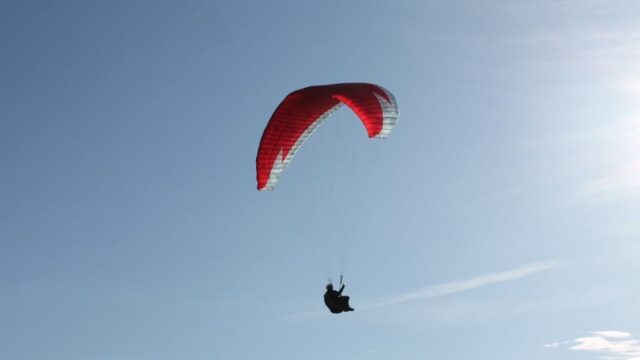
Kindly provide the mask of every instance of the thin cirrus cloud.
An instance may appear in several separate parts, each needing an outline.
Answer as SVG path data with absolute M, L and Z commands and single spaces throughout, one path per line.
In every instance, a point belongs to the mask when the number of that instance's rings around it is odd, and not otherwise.
M 640 195 L 640 114 L 636 121 L 627 121 L 621 124 L 614 126 L 609 125 L 608 129 L 602 129 L 591 137 L 591 141 L 598 140 L 605 156 L 601 156 L 599 167 L 606 171 L 598 177 L 587 181 L 580 189 L 581 194 L 595 200 L 601 200 L 619 198 L 627 198 Z
M 555 348 L 560 346 L 563 345 L 570 343 L 570 341 L 563 341 L 559 342 L 556 342 L 545 344 L 541 347 L 548 348 Z
M 489 285 L 516 280 L 532 275 L 536 273 L 554 268 L 559 265 L 557 261 L 548 261 L 525 265 L 507 271 L 482 274 L 467 280 L 446 283 L 430 286 L 420 289 L 402 294 L 383 300 L 358 307 L 361 310 L 367 310 L 374 309 L 416 301 L 425 300 L 434 298 L 472 290 L 480 288 Z
M 555 348 L 567 344 L 573 344 L 567 349 L 577 351 L 587 351 L 600 354 L 600 359 L 631 360 L 640 360 L 640 341 L 630 333 L 625 331 L 611 330 L 591 332 L 591 336 L 580 337 L 570 341 L 556 342 L 543 345 L 546 348 Z
M 581 179 L 576 187 L 579 196 L 590 201 L 605 201 L 625 199 L 631 196 L 640 196 L 640 102 L 640 29 L 637 23 L 622 20 L 603 23 L 578 22 L 572 27 L 558 27 L 554 30 L 536 30 L 523 39 L 540 57 L 534 59 L 542 69 L 558 69 L 582 79 L 582 74 L 589 74 L 588 81 L 578 81 L 552 82 L 569 93 L 581 92 L 595 94 L 600 98 L 606 98 L 624 106 L 615 106 L 625 111 L 610 111 L 599 119 L 600 123 L 580 129 L 575 129 L 561 137 L 565 145 L 558 150 L 568 155 L 566 167 L 582 171 Z M 611 5 L 605 1 L 591 1 L 589 5 L 577 10 L 572 2 L 559 2 L 555 4 L 558 13 L 570 12 L 580 18 L 581 11 L 588 15 L 598 11 L 611 11 Z M 585 116 L 578 112 L 576 116 Z

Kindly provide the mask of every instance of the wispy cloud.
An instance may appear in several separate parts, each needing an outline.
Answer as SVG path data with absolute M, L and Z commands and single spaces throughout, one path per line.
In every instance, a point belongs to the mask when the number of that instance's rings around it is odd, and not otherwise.
M 590 336 L 576 338 L 572 341 L 566 341 L 555 343 L 546 344 L 542 347 L 553 348 L 569 343 L 574 344 L 568 349 L 576 351 L 587 351 L 601 354 L 600 359 L 613 360 L 640 360 L 640 341 L 629 332 L 614 330 L 608 330 L 604 331 L 593 331 Z
M 555 123 L 567 126 L 582 116 L 583 121 L 576 122 L 580 128 L 568 129 L 559 148 L 554 149 L 563 158 L 562 173 L 568 174 L 574 171 L 581 173 L 574 187 L 581 199 L 598 202 L 612 200 L 625 199 L 631 196 L 640 196 L 640 99 L 640 25 L 630 17 L 629 3 L 597 0 L 580 1 L 580 7 L 573 1 L 556 1 L 547 3 L 559 17 L 552 17 L 549 26 L 535 28 L 520 40 L 526 43 L 536 67 L 549 82 L 544 84 L 548 94 L 552 90 L 559 90 L 560 98 L 565 95 L 569 100 L 588 94 L 580 106 L 566 107 L 561 117 L 557 111 L 548 115 Z M 524 2 L 519 12 L 524 14 L 540 7 Z M 564 21 L 569 13 L 575 21 L 571 22 Z M 583 111 L 593 107 L 597 111 Z M 549 163 L 549 158 L 545 157 L 544 161 Z
M 570 343 L 570 341 L 563 341 L 559 342 L 555 342 L 542 345 L 542 347 L 547 348 L 555 348 L 560 346 L 563 345 Z
M 593 154 L 591 158 L 604 173 L 600 176 L 587 181 L 580 189 L 581 194 L 592 200 L 601 200 L 617 198 L 626 198 L 636 195 L 640 195 L 640 119 L 633 121 L 626 121 L 622 123 L 609 125 L 593 133 L 590 138 L 584 140 L 583 144 L 597 144 L 602 153 L 598 155 Z
M 640 27 L 632 22 L 617 22 L 596 23 L 587 21 L 568 27 L 561 23 L 556 23 L 554 27 L 538 29 L 529 34 L 524 40 L 535 50 L 547 50 L 544 52 L 536 51 L 539 60 L 554 66 L 565 66 L 574 71 L 589 71 L 589 82 L 585 82 L 582 86 L 597 85 L 603 87 L 601 90 L 627 95 L 637 103 L 640 99 L 640 84 L 636 75 L 640 74 L 640 66 L 637 61 L 640 57 Z M 605 1 L 602 6 L 610 6 Z M 575 11 L 575 7 L 571 6 L 571 11 Z
M 558 266 L 558 261 L 549 261 L 538 263 L 525 265 L 508 271 L 482 274 L 466 280 L 435 285 L 430 286 L 402 294 L 383 300 L 359 307 L 359 310 L 373 309 L 410 302 L 429 299 L 472 290 L 493 284 L 511 281 L 526 277 L 539 272 L 551 269 Z

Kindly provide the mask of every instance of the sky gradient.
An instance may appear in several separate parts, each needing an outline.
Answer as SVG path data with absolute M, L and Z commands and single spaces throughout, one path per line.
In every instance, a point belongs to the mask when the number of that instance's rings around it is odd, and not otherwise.
M 447 359 L 504 360 L 640 359 L 640 219 L 640 3 L 633 1 L 228 1 L 3 1 L 0 11 L 0 358 L 13 360 L 264 359 Z M 286 94 L 301 87 L 341 82 L 372 82 L 389 89 L 398 100 L 401 117 L 388 139 L 369 142 L 355 116 L 345 107 L 328 120 L 301 149 L 272 192 L 255 191 L 255 154 L 266 121 Z M 355 312 L 337 316 L 327 313 L 321 300 L 327 276 L 336 276 L 336 264 L 323 269 L 321 257 L 334 256 L 332 241 L 350 233 L 348 261 L 341 265 Z M 347 172 L 355 173 L 352 185 L 330 191 L 344 202 L 334 202 L 323 185 Z

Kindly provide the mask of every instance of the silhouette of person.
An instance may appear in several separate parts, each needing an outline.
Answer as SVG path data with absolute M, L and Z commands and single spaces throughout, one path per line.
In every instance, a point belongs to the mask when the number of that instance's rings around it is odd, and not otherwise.
M 342 293 L 345 287 L 344 283 L 341 287 L 339 291 L 333 290 L 333 285 L 330 283 L 326 285 L 326 291 L 324 295 L 324 301 L 329 310 L 333 313 L 338 313 L 352 311 L 355 310 L 349 306 L 349 296 L 343 296 Z

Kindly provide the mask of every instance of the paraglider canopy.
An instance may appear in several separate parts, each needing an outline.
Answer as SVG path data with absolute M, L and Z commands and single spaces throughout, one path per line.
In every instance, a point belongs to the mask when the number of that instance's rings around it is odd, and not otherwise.
M 390 92 L 377 85 L 365 83 L 343 83 L 329 85 L 313 86 L 297 90 L 287 95 L 273 113 L 263 133 L 256 158 L 257 182 L 257 190 L 273 189 L 284 169 L 289 164 L 296 152 L 318 126 L 344 103 L 353 110 L 362 122 L 370 138 L 385 138 L 390 132 L 398 119 L 398 112 L 396 100 Z

